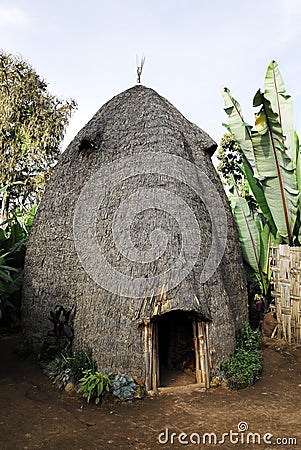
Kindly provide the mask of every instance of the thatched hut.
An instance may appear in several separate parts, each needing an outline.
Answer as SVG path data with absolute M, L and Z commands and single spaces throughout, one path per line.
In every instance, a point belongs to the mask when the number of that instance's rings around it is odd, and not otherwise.
M 118 95 L 104 105 L 78 134 L 60 158 L 37 212 L 27 250 L 24 281 L 23 324 L 25 334 L 30 340 L 36 332 L 46 332 L 50 324 L 47 318 L 56 305 L 77 306 L 74 321 L 74 347 L 91 347 L 98 367 L 135 375 L 144 380 L 148 391 L 164 384 L 165 371 L 184 369 L 188 359 L 195 382 L 208 386 L 210 377 L 235 348 L 235 332 L 247 318 L 247 295 L 238 236 L 223 188 L 211 160 L 217 145 L 207 134 L 183 117 L 174 106 L 151 89 L 138 85 Z

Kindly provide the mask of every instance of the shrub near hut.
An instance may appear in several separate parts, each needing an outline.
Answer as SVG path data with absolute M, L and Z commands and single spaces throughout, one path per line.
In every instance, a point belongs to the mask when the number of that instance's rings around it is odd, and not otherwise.
M 132 400 L 135 398 L 143 398 L 145 391 L 144 386 L 127 374 L 115 374 L 106 370 L 98 371 L 96 363 L 92 355 L 91 349 L 77 349 L 72 352 L 74 331 L 73 329 L 74 309 L 65 310 L 61 305 L 57 305 L 54 311 L 50 311 L 49 320 L 52 324 L 52 330 L 42 339 L 42 343 L 39 350 L 39 358 L 46 374 L 50 379 L 54 387 L 68 392 L 72 392 L 76 391 L 84 397 L 88 403 L 92 400 L 96 405 L 100 403 L 103 397 L 106 393 L 110 393 L 122 401 Z
M 261 335 L 259 330 L 253 331 L 248 323 L 245 323 L 242 329 L 237 333 L 237 345 L 235 353 L 231 356 L 229 360 L 221 364 L 221 370 L 225 372 L 226 385 L 231 389 L 239 389 L 244 388 L 253 384 L 259 379 L 262 369 Z

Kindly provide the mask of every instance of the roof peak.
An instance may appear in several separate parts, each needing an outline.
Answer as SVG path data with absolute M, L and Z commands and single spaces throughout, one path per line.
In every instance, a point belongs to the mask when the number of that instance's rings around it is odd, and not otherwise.
M 183 134 L 190 135 L 197 146 L 200 146 L 212 156 L 217 148 L 216 142 L 202 129 L 197 125 L 190 121 L 171 103 L 164 97 L 155 90 L 140 83 L 138 83 L 133 86 L 120 93 L 115 96 L 104 105 L 100 109 L 96 115 L 101 115 L 113 117 L 117 120 L 117 116 L 125 117 L 127 115 L 129 120 L 134 120 L 135 123 L 140 122 L 141 118 L 154 122 L 160 127 L 164 124 L 173 128 L 175 125 L 178 130 L 182 130 Z

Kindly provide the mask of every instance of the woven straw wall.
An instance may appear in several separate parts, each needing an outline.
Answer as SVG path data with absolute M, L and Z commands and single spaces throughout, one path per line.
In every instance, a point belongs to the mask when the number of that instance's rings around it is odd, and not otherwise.
M 282 337 L 290 343 L 301 343 L 301 291 L 300 287 L 301 283 L 301 247 L 290 247 L 287 245 L 280 245 L 271 248 L 272 289 L 272 294 L 274 301 L 272 305 L 272 309 L 276 314 L 278 325 L 278 337 Z

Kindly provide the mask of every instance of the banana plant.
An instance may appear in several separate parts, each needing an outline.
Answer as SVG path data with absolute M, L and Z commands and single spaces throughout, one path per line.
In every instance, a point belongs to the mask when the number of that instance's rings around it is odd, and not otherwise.
M 247 200 L 239 194 L 237 186 L 233 185 L 231 189 L 231 194 L 230 201 L 231 207 L 237 226 L 244 260 L 257 280 L 261 288 L 263 295 L 266 296 L 268 291 L 271 273 L 269 266 L 269 251 L 271 236 L 270 227 L 268 223 L 265 224 L 261 213 L 255 212 L 251 212 Z
M 270 102 L 273 112 L 277 114 L 279 120 L 279 124 L 281 129 L 281 134 L 286 137 L 284 143 L 286 152 L 289 156 L 295 168 L 297 153 L 296 155 L 294 122 L 293 105 L 292 98 L 286 91 L 283 79 L 276 61 L 271 61 L 267 69 L 264 85 L 264 97 Z
M 255 125 L 252 126 L 245 122 L 240 105 L 233 97 L 228 87 L 223 89 L 223 96 L 229 123 L 227 127 L 235 137 L 243 155 L 244 171 L 258 205 L 264 215 L 277 242 L 287 243 L 292 245 L 298 241 L 300 218 L 300 196 L 301 174 L 300 151 L 298 139 L 293 127 L 292 98 L 286 93 L 283 81 L 277 63 L 273 60 L 268 67 L 265 79 L 265 88 L 263 92 L 259 90 L 254 97 L 253 106 L 260 109 L 255 116 Z
M 2 311 L 5 306 L 14 307 L 9 301 L 9 297 L 20 289 L 22 281 L 22 269 L 12 267 L 8 265 L 6 259 L 9 253 L 4 254 L 0 255 L 0 320 L 2 317 Z
M 15 301 L 14 297 L 18 297 L 22 285 L 24 261 L 27 241 L 30 229 L 32 225 L 37 206 L 33 206 L 29 211 L 25 213 L 18 210 L 11 212 L 9 218 L 0 225 L 0 320 L 3 316 L 3 312 L 8 308 L 17 311 L 17 307 L 13 305 Z M 6 188 L 1 188 L 0 195 L 4 192 Z

